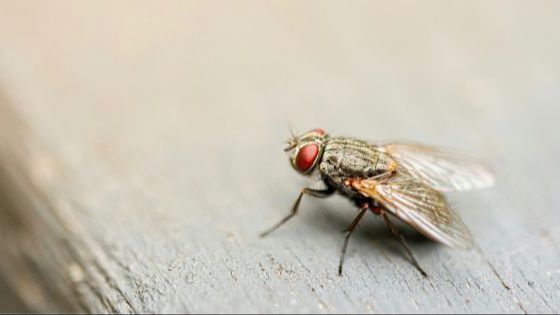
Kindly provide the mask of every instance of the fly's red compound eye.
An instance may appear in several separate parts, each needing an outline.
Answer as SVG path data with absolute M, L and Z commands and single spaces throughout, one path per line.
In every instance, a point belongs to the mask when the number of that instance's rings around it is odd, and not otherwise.
M 302 147 L 301 147 L 297 154 L 295 161 L 296 167 L 302 172 L 307 172 L 313 165 L 317 157 L 319 152 L 319 148 L 317 144 L 308 144 Z

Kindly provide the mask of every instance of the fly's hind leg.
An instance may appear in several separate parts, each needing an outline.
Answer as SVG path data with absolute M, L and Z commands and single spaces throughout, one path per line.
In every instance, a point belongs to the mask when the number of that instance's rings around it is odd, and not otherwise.
M 323 190 L 317 190 L 309 188 L 303 188 L 300 193 L 293 206 L 290 213 L 279 222 L 270 228 L 260 234 L 260 237 L 264 237 L 268 235 L 280 227 L 296 215 L 299 209 L 300 204 L 304 194 L 308 194 L 315 197 L 322 198 L 326 197 L 334 193 L 334 189 L 328 187 Z
M 380 214 L 383 218 L 385 222 L 387 227 L 391 233 L 399 242 L 410 258 L 413 264 L 422 275 L 422 276 L 427 277 L 427 274 L 419 264 L 414 256 L 412 251 L 406 242 L 405 238 L 400 232 L 393 224 L 390 219 L 387 213 L 381 209 L 377 208 L 378 209 L 372 209 L 373 212 Z

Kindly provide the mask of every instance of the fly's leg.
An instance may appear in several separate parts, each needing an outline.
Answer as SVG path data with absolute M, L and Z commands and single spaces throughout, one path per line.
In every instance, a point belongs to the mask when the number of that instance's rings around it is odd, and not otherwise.
M 367 211 L 369 207 L 367 203 L 360 207 L 360 211 L 358 215 L 348 227 L 345 231 L 345 238 L 341 253 L 338 271 L 340 277 L 341 275 L 342 277 L 342 270 L 345 257 L 348 244 L 350 238 L 353 232 L 360 222 Z
M 405 238 L 400 232 L 393 224 L 390 220 L 386 212 L 378 209 L 376 210 L 380 213 L 383 218 L 385 222 L 387 227 L 391 233 L 400 243 L 403 248 L 407 253 L 411 260 L 413 264 L 417 269 L 424 277 L 428 277 L 427 274 L 419 264 L 414 256 L 412 251 L 406 242 Z
M 329 188 L 325 190 L 316 190 L 308 188 L 303 188 L 300 193 L 293 206 L 290 213 L 278 223 L 260 234 L 260 237 L 264 237 L 268 235 L 277 229 L 288 221 L 296 215 L 299 209 L 300 204 L 304 194 L 308 194 L 313 196 L 323 198 L 321 197 L 326 197 L 332 194 L 334 190 Z

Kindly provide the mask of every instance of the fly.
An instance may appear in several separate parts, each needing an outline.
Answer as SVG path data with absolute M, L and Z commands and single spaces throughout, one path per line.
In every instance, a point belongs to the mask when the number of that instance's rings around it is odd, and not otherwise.
M 400 243 L 414 265 L 423 276 L 427 276 L 426 272 L 421 268 L 403 236 L 392 222 L 390 218 L 395 217 L 405 222 L 427 237 L 450 247 L 467 249 L 471 248 L 473 243 L 471 235 L 456 212 L 451 209 L 442 192 L 471 190 L 493 186 L 494 176 L 481 162 L 471 157 L 433 147 L 415 144 L 398 143 L 376 144 L 350 137 L 332 137 L 322 129 L 314 129 L 298 136 L 292 135 L 285 150 L 289 155 L 292 167 L 299 173 L 314 178 L 313 184 L 302 189 L 289 214 L 275 225 L 261 234 L 262 238 L 271 233 L 296 215 L 302 198 L 305 194 L 321 198 L 330 196 L 336 192 L 350 199 L 359 209 L 359 213 L 345 231 L 344 243 L 341 251 L 338 272 L 341 276 L 346 251 L 350 237 L 368 210 L 382 217 L 389 231 Z

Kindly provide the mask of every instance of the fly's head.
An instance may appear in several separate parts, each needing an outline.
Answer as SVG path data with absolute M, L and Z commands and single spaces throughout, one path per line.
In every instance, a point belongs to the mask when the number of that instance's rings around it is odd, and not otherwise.
M 319 163 L 322 156 L 324 146 L 324 142 L 328 136 L 323 129 L 314 129 L 297 136 L 292 134 L 290 138 L 286 143 L 289 145 L 284 149 L 288 154 L 292 167 L 301 174 L 310 175 Z

